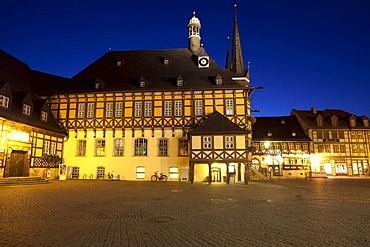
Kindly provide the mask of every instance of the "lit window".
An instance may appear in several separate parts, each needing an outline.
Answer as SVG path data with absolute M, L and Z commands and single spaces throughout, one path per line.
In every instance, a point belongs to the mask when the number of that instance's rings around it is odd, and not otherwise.
M 295 145 L 297 151 L 301 151 L 302 150 L 301 145 L 301 143 L 296 143 L 296 147 Z
M 175 106 L 174 107 L 174 115 L 177 116 L 181 116 L 183 115 L 182 106 L 182 101 L 180 100 L 178 100 L 174 102 Z
M 295 150 L 295 146 L 293 142 L 289 142 L 288 144 L 290 152 L 291 151 Z
M 96 144 L 95 155 L 98 156 L 104 156 L 105 154 L 105 140 L 98 139 L 100 140 L 96 140 Z
M 167 117 L 172 115 L 172 102 L 170 101 L 165 101 L 164 104 L 164 108 L 163 113 L 164 111 L 164 116 L 168 116 Z
M 188 140 L 186 138 L 183 138 L 179 139 L 179 156 L 188 156 Z
M 179 177 L 178 171 L 178 167 L 170 167 L 169 170 L 169 178 L 172 179 L 178 179 Z
M 344 145 L 340 145 L 340 152 L 342 153 L 346 153 L 346 146 Z
M 325 151 L 326 153 L 330 153 L 331 152 L 330 147 L 330 145 L 325 145 Z
M 137 117 L 142 117 L 142 102 L 140 101 L 136 101 L 135 104 L 134 116 Z
M 167 156 L 168 154 L 168 140 L 166 139 L 159 139 L 158 148 L 159 148 L 158 153 L 159 156 Z
M 152 115 L 152 102 L 150 101 L 145 101 L 144 104 L 144 117 L 151 117 Z
M 282 145 L 282 150 L 287 150 L 288 148 L 287 147 L 287 143 L 283 142 Z
M 86 140 L 78 140 L 77 143 L 77 151 L 76 156 L 85 156 L 86 154 Z
M 44 111 L 41 111 L 41 120 L 46 122 L 48 117 L 48 113 Z
M 363 121 L 364 127 L 369 127 L 369 120 L 365 119 Z
M 136 167 L 136 178 L 139 179 L 145 179 L 145 167 L 139 166 L 141 167 Z
M 202 116 L 203 114 L 203 101 L 201 100 L 195 100 L 194 104 L 194 108 L 195 116 Z
M 319 153 L 323 153 L 324 151 L 324 145 L 318 145 L 318 151 Z
M 234 115 L 234 103 L 233 99 L 226 99 L 225 102 L 225 111 L 226 115 Z
M 339 153 L 339 145 L 333 145 L 333 152 L 335 153 Z
M 212 137 L 210 136 L 203 136 L 203 149 L 212 149 Z
M 355 127 L 356 125 L 356 120 L 354 119 L 350 119 L 350 125 L 351 127 Z
M 79 103 L 78 106 L 77 117 L 80 118 L 84 118 L 85 116 L 85 103 Z
M 88 103 L 87 106 L 87 118 L 92 118 L 94 117 L 95 105 L 94 103 Z
M 9 107 L 9 98 L 2 95 L 0 95 L 0 106 L 7 108 Z
M 183 86 L 183 79 L 181 75 L 180 74 L 177 78 L 177 86 L 179 86 L 179 87 Z
M 27 105 L 28 104 L 23 104 L 23 114 L 27 115 L 31 115 L 31 106 Z
M 113 116 L 113 102 L 107 102 L 106 105 L 106 112 L 105 116 L 108 118 L 114 117 Z
M 219 74 L 218 73 L 215 79 L 216 83 L 216 85 L 222 85 L 223 80 L 222 79 L 221 75 Z
M 114 156 L 124 156 L 124 140 L 122 139 L 115 139 L 114 142 Z
M 225 149 L 233 149 L 234 147 L 234 136 L 225 136 Z
M 55 142 L 51 142 L 50 149 L 50 154 L 51 154 L 55 155 L 57 151 L 57 143 Z
M 116 103 L 115 107 L 116 105 L 115 112 L 115 117 L 122 117 L 123 115 L 123 102 L 116 102 Z
M 303 151 L 308 151 L 308 144 L 307 143 L 303 143 L 302 145 L 303 149 Z
M 134 147 L 134 155 L 137 156 L 147 156 L 147 146 L 148 142 L 147 139 L 143 138 L 139 138 L 135 140 Z
M 43 154 L 50 154 L 50 141 L 44 140 Z

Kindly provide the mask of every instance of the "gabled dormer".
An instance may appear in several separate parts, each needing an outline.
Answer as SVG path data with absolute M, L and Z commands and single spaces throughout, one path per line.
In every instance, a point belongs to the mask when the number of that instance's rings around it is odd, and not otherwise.
M 356 127 L 356 118 L 353 114 L 349 119 L 350 123 L 350 127 Z
M 318 127 L 322 127 L 323 125 L 323 117 L 319 114 L 316 118 L 316 123 Z
M 334 114 L 331 118 L 331 123 L 332 127 L 337 127 L 338 125 L 338 117 L 335 115 Z
M 0 84 L 0 106 L 1 108 L 10 109 L 11 107 L 12 98 L 12 94 L 9 83 L 8 82 L 4 82 L 6 83 Z
M 45 101 L 41 108 L 40 116 L 40 120 L 44 122 L 47 122 L 49 118 L 50 109 L 46 101 Z
M 222 85 L 223 84 L 223 80 L 220 74 L 218 73 L 216 76 L 215 80 L 215 84 L 218 85 Z
M 96 78 L 94 84 L 94 88 L 97 89 L 101 89 L 105 87 L 105 85 L 104 81 L 99 78 Z
M 32 114 L 33 109 L 33 105 L 32 98 L 30 93 L 29 92 L 23 100 L 22 103 L 22 114 L 27 116 L 31 116 Z
M 144 88 L 148 86 L 148 82 L 147 81 L 144 77 L 145 76 L 142 76 L 139 81 L 139 86 L 142 88 Z
M 182 87 L 184 83 L 184 81 L 181 75 L 179 75 L 176 80 L 176 84 L 178 87 Z
M 369 118 L 367 116 L 363 116 L 362 118 L 364 127 L 369 128 Z

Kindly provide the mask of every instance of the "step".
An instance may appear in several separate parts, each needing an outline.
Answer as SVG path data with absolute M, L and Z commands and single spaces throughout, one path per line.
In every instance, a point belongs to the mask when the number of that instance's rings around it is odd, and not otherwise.
M 40 184 L 44 184 L 51 183 L 51 181 L 40 177 L 11 177 L 7 178 L 0 178 L 0 186 L 19 185 L 29 185 Z

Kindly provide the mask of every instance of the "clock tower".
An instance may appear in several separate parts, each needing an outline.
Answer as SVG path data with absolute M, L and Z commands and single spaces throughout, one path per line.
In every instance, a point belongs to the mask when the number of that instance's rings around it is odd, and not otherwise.
M 192 52 L 195 53 L 199 51 L 201 46 L 200 45 L 200 38 L 201 40 L 200 34 L 200 30 L 201 26 L 200 21 L 196 16 L 195 18 L 195 12 L 193 12 L 193 16 L 189 21 L 188 28 L 189 32 L 188 41 L 189 45 L 188 49 Z

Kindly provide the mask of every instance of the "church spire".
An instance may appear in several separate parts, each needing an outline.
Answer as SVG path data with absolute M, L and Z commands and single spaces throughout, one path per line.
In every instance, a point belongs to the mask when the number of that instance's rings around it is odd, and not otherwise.
M 225 69 L 230 70 L 231 68 L 230 56 L 229 51 L 229 43 L 230 37 L 227 37 L 227 45 L 226 58 Z
M 233 35 L 232 54 L 232 66 L 231 70 L 239 74 L 243 74 L 245 73 L 244 68 L 244 64 L 241 46 L 241 42 L 238 27 L 237 17 L 236 4 L 234 4 L 234 28 Z

